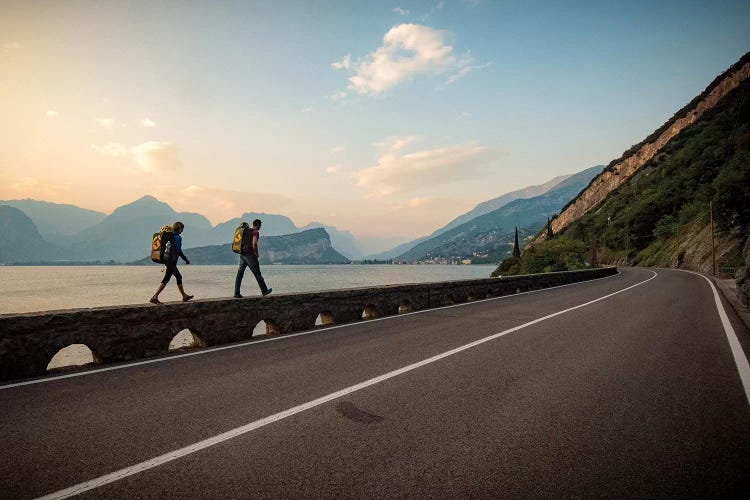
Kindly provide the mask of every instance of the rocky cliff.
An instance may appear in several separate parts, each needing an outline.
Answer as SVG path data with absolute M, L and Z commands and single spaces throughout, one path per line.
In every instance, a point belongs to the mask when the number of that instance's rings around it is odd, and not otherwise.
M 558 216 L 552 220 L 553 233 L 557 233 L 604 201 L 608 194 L 620 186 L 654 156 L 674 137 L 687 127 L 695 122 L 708 110 L 712 108 L 726 95 L 750 77 L 750 51 L 730 68 L 717 78 L 699 95 L 641 143 L 631 148 L 620 158 L 611 162 L 603 172 L 592 180 L 588 187 L 563 208 Z M 543 232 L 535 238 L 534 243 L 541 242 L 546 238 Z

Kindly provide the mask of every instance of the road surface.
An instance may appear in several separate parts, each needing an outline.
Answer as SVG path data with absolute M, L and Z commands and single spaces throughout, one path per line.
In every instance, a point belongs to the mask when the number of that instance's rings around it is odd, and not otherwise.
M 273 338 L 146 363 L 137 363 L 76 376 L 0 386 L 0 498 L 65 498 L 163 498 L 480 497 L 715 497 L 750 492 L 750 390 L 740 377 L 750 349 L 750 335 L 727 304 L 718 308 L 713 288 L 704 277 L 686 272 L 626 268 L 617 276 L 569 286 Z

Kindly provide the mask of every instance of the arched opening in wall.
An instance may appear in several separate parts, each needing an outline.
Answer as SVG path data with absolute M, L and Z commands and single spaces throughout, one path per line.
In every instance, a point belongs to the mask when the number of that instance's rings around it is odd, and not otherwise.
M 183 329 L 174 336 L 169 345 L 168 350 L 173 351 L 187 349 L 197 347 L 203 347 L 205 344 L 201 338 L 194 332 L 189 329 Z
M 398 312 L 400 314 L 402 314 L 407 313 L 412 311 L 412 307 L 411 303 L 407 300 L 405 300 L 399 305 Z
M 84 344 L 72 344 L 59 350 L 51 359 L 47 367 L 47 371 L 52 371 L 66 369 L 73 369 L 82 367 L 93 364 L 98 364 L 99 360 L 90 348 Z
M 374 319 L 378 317 L 378 312 L 375 306 L 371 304 L 369 304 L 365 306 L 365 307 L 362 314 L 362 319 Z
M 317 317 L 315 322 L 315 326 L 327 326 L 335 324 L 335 319 L 333 315 L 330 311 L 325 311 L 320 313 Z
M 277 326 L 272 320 L 268 319 L 266 320 L 262 320 L 258 322 L 253 330 L 252 337 L 259 336 L 277 334 L 280 332 Z

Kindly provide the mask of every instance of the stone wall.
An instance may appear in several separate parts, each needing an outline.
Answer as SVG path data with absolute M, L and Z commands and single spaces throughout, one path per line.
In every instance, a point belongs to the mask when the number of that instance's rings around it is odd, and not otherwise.
M 90 348 L 97 363 L 103 364 L 135 360 L 166 354 L 171 340 L 180 330 L 189 329 L 205 347 L 250 340 L 256 326 L 261 320 L 266 322 L 268 334 L 281 334 L 313 329 L 319 313 L 325 322 L 337 324 L 362 321 L 364 311 L 371 318 L 398 314 L 400 310 L 414 311 L 544 288 L 608 276 L 616 273 L 616 268 L 599 269 L 512 277 L 418 284 L 393 285 L 370 288 L 363 288 L 233 299 L 215 299 L 158 306 L 144 305 L 82 309 L 8 315 L 0 315 L 0 380 L 6 380 L 44 375 L 51 359 L 59 350 L 72 344 L 84 344 Z

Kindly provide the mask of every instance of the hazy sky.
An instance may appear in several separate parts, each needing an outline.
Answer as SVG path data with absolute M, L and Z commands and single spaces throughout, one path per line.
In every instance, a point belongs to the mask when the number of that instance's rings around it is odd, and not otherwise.
M 33 198 L 107 211 L 150 193 L 181 211 L 198 211 L 216 224 L 250 210 L 286 214 L 300 225 L 316 220 L 352 231 L 356 236 L 401 240 L 427 234 L 478 203 L 519 188 L 610 161 L 658 127 L 750 48 L 750 1 L 551 2 L 470 0 L 417 1 L 265 1 L 261 2 L 1 1 L 0 6 L 0 199 Z

